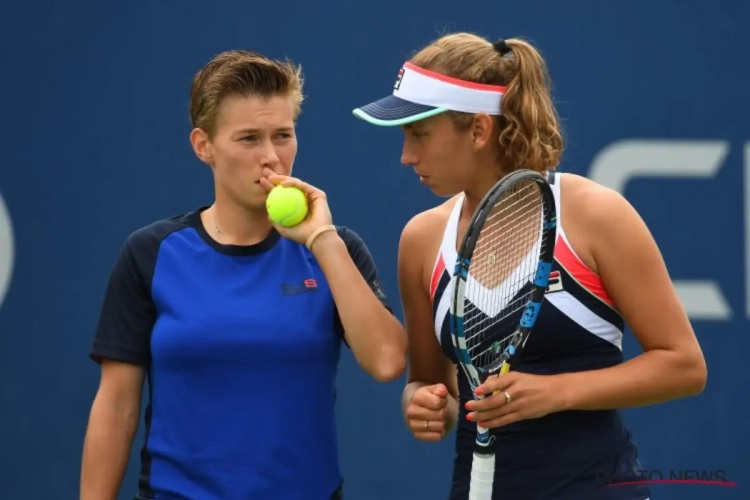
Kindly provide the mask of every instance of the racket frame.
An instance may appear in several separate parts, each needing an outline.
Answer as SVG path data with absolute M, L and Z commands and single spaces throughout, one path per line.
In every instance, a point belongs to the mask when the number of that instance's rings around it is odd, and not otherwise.
M 553 173 L 542 174 L 528 169 L 521 169 L 508 174 L 495 184 L 482 199 L 470 220 L 458 253 L 453 275 L 453 288 L 450 306 L 451 334 L 457 358 L 467 377 L 476 401 L 486 398 L 475 394 L 475 389 L 493 375 L 501 376 L 508 372 L 525 345 L 537 318 L 548 284 L 552 265 L 557 234 L 557 213 L 553 191 L 547 177 Z M 472 256 L 484 224 L 495 205 L 505 194 L 520 181 L 532 181 L 536 183 L 543 198 L 543 216 L 541 237 L 546 239 L 547 244 L 542 247 L 536 269 L 533 286 L 513 340 L 497 360 L 486 367 L 477 367 L 473 365 L 466 347 L 463 324 L 463 312 L 466 283 Z M 478 425 L 472 468 L 469 499 L 491 500 L 494 472 L 495 438 L 489 430 Z

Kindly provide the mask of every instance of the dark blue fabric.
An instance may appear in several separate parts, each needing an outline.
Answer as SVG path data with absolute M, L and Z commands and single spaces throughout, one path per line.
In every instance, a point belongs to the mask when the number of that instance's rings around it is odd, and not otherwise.
M 432 110 L 436 109 L 436 107 L 418 104 L 391 95 L 384 98 L 361 107 L 359 109 L 368 115 L 378 120 L 393 121 L 419 115 Z
M 205 233 L 198 211 L 155 223 L 135 232 L 128 239 L 113 272 L 104 302 L 91 356 L 96 360 L 107 358 L 147 367 L 150 386 L 150 399 L 146 414 L 146 441 L 143 452 L 138 498 L 222 500 L 256 499 L 327 500 L 341 485 L 334 409 L 336 372 L 344 333 L 328 283 L 312 254 L 304 246 L 282 238 L 274 231 L 260 244 L 246 247 L 219 245 Z M 352 230 L 337 228 L 358 268 L 383 303 L 387 302 L 378 283 L 377 270 L 366 246 Z
M 644 484 L 622 484 L 642 481 L 642 467 L 638 457 L 638 450 L 618 410 L 596 411 L 560 411 L 538 418 L 519 421 L 491 430 L 496 442 L 493 500 L 646 500 L 650 495 L 650 488 Z M 583 324 L 559 308 L 554 300 L 545 300 L 528 341 L 520 355 L 511 365 L 512 371 L 537 375 L 552 375 L 608 368 L 623 363 L 623 354 L 618 346 L 594 334 Z M 474 398 L 466 373 L 458 368 L 459 414 L 456 426 L 456 448 L 450 500 L 464 500 L 468 497 L 472 462 L 477 428 L 476 423 L 466 420 L 465 403 Z M 559 290 L 548 290 L 546 298 L 563 291 L 590 313 L 621 331 L 625 328 L 624 320 L 617 312 L 583 286 L 556 258 L 551 268 L 558 276 Z M 458 361 L 452 339 L 449 315 L 445 315 L 441 326 L 440 343 L 443 352 L 455 365 Z M 437 314 L 437 305 L 450 284 L 450 273 L 445 269 L 437 284 L 433 314 Z M 477 307 L 471 320 L 480 324 L 487 318 Z M 550 176 L 553 184 L 558 176 Z
M 649 486 L 642 484 L 612 485 L 642 480 L 638 451 L 618 410 L 598 411 L 566 411 L 553 413 L 540 418 L 525 420 L 491 430 L 497 440 L 493 500 L 644 500 L 649 497 Z M 610 367 L 624 362 L 622 352 L 612 344 L 592 334 L 554 306 L 551 302 L 546 302 L 521 357 L 512 367 L 513 371 L 542 375 L 549 375 Z M 450 500 L 467 500 L 469 489 L 471 466 L 476 436 L 476 424 L 467 420 L 466 402 L 473 399 L 470 385 L 464 372 L 458 368 L 459 410 L 456 432 L 456 450 Z M 586 291 L 555 260 L 552 270 L 561 272 L 566 284 L 566 291 L 580 300 L 593 312 L 622 327 L 622 320 L 613 319 L 607 306 Z M 441 328 L 441 347 L 444 354 L 456 365 L 457 359 L 451 336 L 449 318 L 447 314 Z M 442 277 L 437 293 L 444 293 L 450 276 L 446 270 Z

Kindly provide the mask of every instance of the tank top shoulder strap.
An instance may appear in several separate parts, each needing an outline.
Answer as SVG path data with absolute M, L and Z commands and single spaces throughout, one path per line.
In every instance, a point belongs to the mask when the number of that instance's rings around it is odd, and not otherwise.
M 456 247 L 457 243 L 458 227 L 465 195 L 461 194 L 452 209 L 445 228 L 441 244 L 440 251 L 451 262 L 455 260 L 457 255 Z
M 465 195 L 461 194 L 453 207 L 446 223 L 439 249 L 433 267 L 431 276 L 430 293 L 431 300 L 435 299 L 435 294 L 442 277 L 446 272 L 450 275 L 452 271 L 452 267 L 455 263 L 457 256 L 456 248 L 459 222 Z
M 558 238 L 563 235 L 561 212 L 561 173 L 552 171 L 547 173 L 547 177 L 553 192 L 557 218 Z

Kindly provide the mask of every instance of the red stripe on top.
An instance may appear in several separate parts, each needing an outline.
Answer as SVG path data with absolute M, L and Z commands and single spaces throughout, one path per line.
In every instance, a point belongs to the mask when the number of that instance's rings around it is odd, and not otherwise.
M 430 301 L 433 302 L 434 298 L 438 285 L 443 274 L 445 270 L 445 266 L 442 254 L 441 253 L 432 274 L 430 286 Z
M 507 89 L 505 86 L 493 85 L 470 82 L 455 78 L 425 69 L 408 62 L 405 62 L 404 67 L 428 77 L 458 86 L 471 89 L 498 92 L 504 93 Z
M 555 259 L 588 291 L 610 306 L 614 308 L 614 303 L 608 294 L 599 276 L 584 264 L 569 246 L 564 238 L 560 237 L 557 242 L 554 253 Z

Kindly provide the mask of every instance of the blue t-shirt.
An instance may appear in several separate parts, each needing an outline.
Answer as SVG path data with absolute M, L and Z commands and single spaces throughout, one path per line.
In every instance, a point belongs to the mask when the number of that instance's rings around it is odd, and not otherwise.
M 199 217 L 202 209 L 157 222 L 134 232 L 127 239 L 109 281 L 91 353 L 93 360 L 104 358 L 146 366 L 150 390 L 145 417 L 146 439 L 142 454 L 138 499 L 245 500 L 327 500 L 339 494 L 342 479 L 339 467 L 334 406 L 336 373 L 344 333 L 328 283 L 310 250 L 273 232 L 263 241 L 253 246 L 220 245 L 207 234 Z M 344 227 L 337 228 L 359 270 L 387 308 L 387 301 L 378 282 L 378 272 L 368 249 L 356 233 Z

